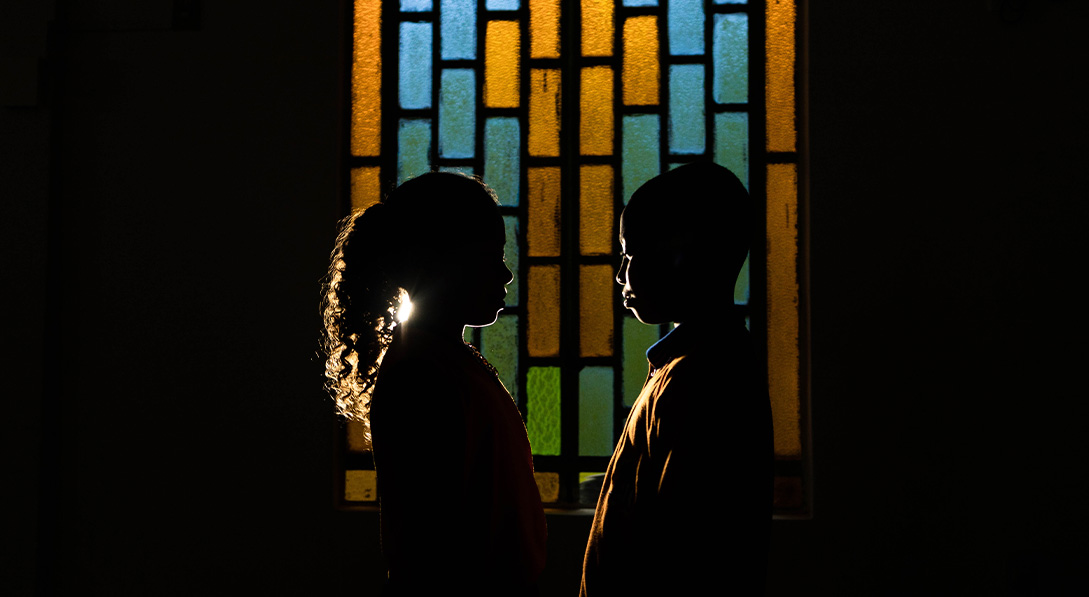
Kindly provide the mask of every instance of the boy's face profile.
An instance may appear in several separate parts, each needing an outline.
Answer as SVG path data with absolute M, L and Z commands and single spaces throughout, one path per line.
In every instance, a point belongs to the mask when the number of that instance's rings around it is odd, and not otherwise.
M 668 322 L 678 322 L 683 319 L 684 293 L 685 289 L 680 270 L 681 253 L 655 240 L 652 231 L 632 230 L 626 218 L 622 214 L 620 225 L 621 263 L 615 280 L 623 287 L 622 294 L 625 307 L 631 310 L 638 320 L 646 324 L 656 324 Z

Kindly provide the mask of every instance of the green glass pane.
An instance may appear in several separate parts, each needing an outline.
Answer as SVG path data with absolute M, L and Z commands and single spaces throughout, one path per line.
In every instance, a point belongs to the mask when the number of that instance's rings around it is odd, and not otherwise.
M 720 103 L 744 103 L 748 101 L 748 17 L 745 13 L 714 14 L 713 45 L 713 100 Z
M 398 183 L 403 182 L 430 170 L 429 156 L 431 141 L 431 124 L 429 119 L 402 119 L 399 124 L 398 135 Z
M 714 118 L 714 161 L 732 171 L 743 183 L 747 189 L 749 185 L 749 131 L 748 114 L 744 113 L 725 112 L 716 114 Z
M 613 437 L 613 385 L 614 373 L 612 367 L 584 367 L 579 375 L 579 455 L 584 456 L 608 456 L 612 454 L 614 446 Z
M 637 188 L 660 173 L 659 158 L 659 118 L 656 114 L 623 116 L 622 125 L 622 174 L 623 194 L 625 205 Z
M 527 410 L 526 426 L 533 454 L 538 455 L 560 455 L 560 369 L 556 367 L 531 367 L 527 369 L 526 380 Z
M 638 396 L 646 379 L 649 367 L 646 355 L 646 350 L 659 339 L 659 326 L 643 324 L 633 317 L 623 317 L 623 360 L 622 397 L 625 405 L 630 406 L 634 403 Z
M 438 152 L 440 157 L 449 158 L 470 158 L 474 156 L 475 138 L 475 75 L 473 69 L 444 69 L 441 74 L 439 108 Z
M 502 382 L 517 403 L 518 399 L 517 375 L 518 371 L 518 318 L 514 315 L 500 316 L 492 326 L 481 328 L 481 352 L 497 371 Z
M 509 117 L 496 117 L 486 119 L 484 134 L 484 151 L 485 155 L 484 180 L 496 193 L 501 204 L 507 206 L 515 206 L 519 205 L 520 181 L 520 163 L 519 159 L 520 125 L 518 119 Z
M 750 298 L 750 280 L 749 265 L 750 261 L 747 255 L 735 284 L 734 293 L 734 303 L 740 305 L 748 305 Z
M 519 304 L 519 235 L 519 224 L 517 216 L 503 216 L 506 240 L 504 250 L 507 267 L 511 270 L 513 277 L 512 281 L 507 285 L 506 305 L 515 306 Z

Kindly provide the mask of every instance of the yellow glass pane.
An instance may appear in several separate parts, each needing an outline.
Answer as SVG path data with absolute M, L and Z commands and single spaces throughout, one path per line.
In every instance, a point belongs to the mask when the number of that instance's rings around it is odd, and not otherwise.
M 793 164 L 769 164 L 767 168 L 767 259 L 768 373 L 769 389 L 773 413 L 775 450 L 776 456 L 799 457 L 801 453 L 799 418 L 800 414 L 799 397 L 799 288 L 797 274 L 798 238 L 797 215 L 797 166 Z
M 555 257 L 560 255 L 561 237 L 560 212 L 560 168 L 554 167 L 545 168 L 529 168 L 527 172 L 527 205 L 528 211 L 527 252 L 529 256 Z
M 614 136 L 613 115 L 613 68 L 605 66 L 582 68 L 581 73 L 580 108 L 580 152 L 584 155 L 611 155 L 613 151 Z
M 612 266 L 606 264 L 580 266 L 580 320 L 579 324 L 580 344 L 580 357 L 606 357 L 613 355 L 613 294 L 619 287 L 615 285 Z
M 528 273 L 527 328 L 527 352 L 530 357 L 548 357 L 559 356 L 560 344 L 559 340 L 560 322 L 560 269 L 558 265 L 545 265 L 543 266 L 531 266 Z
M 614 0 L 581 0 L 582 33 L 581 42 L 582 56 L 611 56 L 613 52 L 613 22 Z
M 559 157 L 560 97 L 560 69 L 530 69 L 529 111 L 529 130 L 527 146 L 529 155 L 544 157 Z
M 347 421 L 346 428 L 347 434 L 347 447 L 349 452 L 358 453 L 369 452 L 371 445 L 365 434 L 365 427 L 361 422 L 353 421 Z
M 529 20 L 530 32 L 530 58 L 560 58 L 559 20 L 561 12 L 560 0 L 529 0 L 529 6 L 530 16 Z
M 378 156 L 380 151 L 381 109 L 381 22 L 380 17 L 382 4 L 380 0 L 367 2 L 355 2 L 352 76 L 352 97 L 350 149 L 353 156 Z
M 610 255 L 612 251 L 614 213 L 613 200 L 613 167 L 606 165 L 585 165 L 580 168 L 580 196 L 579 201 L 580 253 L 584 255 Z
M 353 168 L 350 172 L 350 190 L 351 206 L 353 211 L 362 210 L 380 201 L 381 197 L 380 167 L 366 167 L 364 168 Z
M 373 470 L 345 470 L 345 489 L 344 500 L 354 502 L 377 501 L 376 478 L 376 472 Z
M 534 478 L 538 487 L 541 500 L 544 504 L 558 501 L 559 497 L 559 474 L 554 472 L 534 472 Z
M 658 105 L 659 98 L 660 71 L 659 66 L 658 25 L 656 16 L 647 15 L 629 18 L 625 21 L 623 29 L 623 67 L 622 71 L 623 89 L 623 101 L 625 105 Z
M 519 23 L 515 21 L 489 21 L 486 28 L 485 79 L 483 97 L 485 106 L 509 108 L 519 106 L 519 56 L 520 40 Z
M 795 6 L 793 1 L 785 1 L 767 3 L 766 13 L 767 17 L 766 46 L 767 57 L 766 66 L 766 79 L 767 151 L 794 152 L 796 147 L 794 66 L 795 62 Z

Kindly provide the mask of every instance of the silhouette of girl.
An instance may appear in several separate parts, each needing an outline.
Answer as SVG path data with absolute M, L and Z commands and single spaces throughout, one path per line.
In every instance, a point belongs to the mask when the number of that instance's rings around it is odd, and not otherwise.
M 442 594 L 462 587 L 475 594 L 531 595 L 545 559 L 545 521 L 533 474 L 531 452 L 521 415 L 493 369 L 475 349 L 462 341 L 464 326 L 490 326 L 504 305 L 505 287 L 513 278 L 503 259 L 504 230 L 494 193 L 479 180 L 455 174 L 432 172 L 403 183 L 380 203 L 343 219 L 324 287 L 326 385 L 342 415 L 362 423 L 373 450 L 381 509 L 382 546 L 388 563 L 387 595 Z

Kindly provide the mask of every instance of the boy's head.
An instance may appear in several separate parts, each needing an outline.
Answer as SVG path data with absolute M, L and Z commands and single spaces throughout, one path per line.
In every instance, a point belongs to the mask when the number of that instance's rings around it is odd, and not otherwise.
M 709 162 L 701 162 L 686 165 L 657 176 L 640 187 L 633 195 L 621 216 L 620 231 L 622 258 L 616 281 L 623 286 L 624 304 L 644 323 L 680 322 L 716 311 L 725 303 L 732 304 L 733 287 L 749 247 L 751 212 L 748 194 L 738 178 L 726 168 Z

